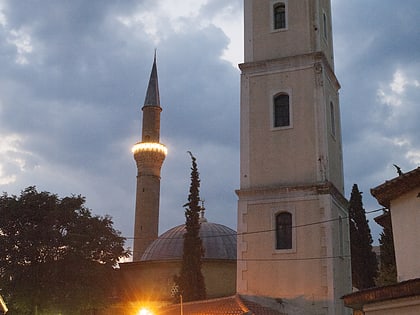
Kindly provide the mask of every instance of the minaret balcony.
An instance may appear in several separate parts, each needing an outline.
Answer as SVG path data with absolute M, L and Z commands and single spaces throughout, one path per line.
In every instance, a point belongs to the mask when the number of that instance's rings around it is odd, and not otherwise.
M 164 154 L 164 156 L 166 156 L 168 152 L 167 148 L 165 145 L 158 143 L 139 142 L 133 146 L 132 151 L 136 156 L 137 153 L 146 152 L 155 152 Z

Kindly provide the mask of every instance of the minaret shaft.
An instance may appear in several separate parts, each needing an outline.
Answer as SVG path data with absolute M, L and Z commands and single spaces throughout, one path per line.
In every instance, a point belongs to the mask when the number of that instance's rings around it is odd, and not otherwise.
M 160 143 L 160 114 L 162 110 L 160 104 L 157 72 L 156 61 L 155 57 L 152 69 L 144 105 L 142 109 L 143 114 L 142 127 L 142 141 L 136 144 L 133 148 L 134 158 L 136 162 L 138 171 L 137 176 L 136 203 L 134 230 L 133 261 L 139 261 L 147 248 L 158 236 L 159 213 L 160 191 L 160 178 L 161 168 L 167 152 L 166 147 Z
M 143 112 L 142 138 L 142 142 L 148 142 L 159 143 L 160 137 L 160 114 L 162 110 L 160 106 L 144 106 L 142 110 Z

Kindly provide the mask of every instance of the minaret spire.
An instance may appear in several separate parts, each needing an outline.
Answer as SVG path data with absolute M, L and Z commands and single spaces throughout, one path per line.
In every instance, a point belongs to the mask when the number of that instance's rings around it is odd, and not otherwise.
M 144 103 L 144 106 L 159 106 L 160 108 L 160 98 L 159 94 L 158 77 L 157 73 L 156 54 L 156 50 L 155 48 L 153 67 L 152 65 L 152 70 L 150 76 L 149 83 Z
M 160 192 L 160 173 L 163 162 L 167 153 L 167 149 L 164 145 L 160 143 L 160 114 L 162 110 L 160 103 L 156 58 L 156 50 L 144 104 L 142 108 L 143 115 L 142 126 L 142 141 L 135 144 L 132 150 L 134 154 L 134 158 L 136 162 L 138 171 L 137 176 L 136 207 L 135 214 L 133 257 L 133 261 L 139 261 L 150 243 L 158 237 L 159 206 Z

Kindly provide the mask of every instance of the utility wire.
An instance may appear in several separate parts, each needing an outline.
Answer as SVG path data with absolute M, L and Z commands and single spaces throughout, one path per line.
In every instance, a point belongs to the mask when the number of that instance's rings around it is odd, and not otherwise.
M 236 233 L 238 232 L 231 233 L 227 233 L 215 235 L 204 235 L 199 237 L 203 239 L 208 238 L 225 237 L 232 236 L 240 236 L 257 234 L 264 233 L 268 233 L 276 231 L 275 227 L 274 229 L 261 230 L 248 232 Z M 345 217 L 340 217 L 327 220 L 319 221 L 305 224 L 297 225 L 292 226 L 292 229 L 294 229 L 311 226 L 323 224 L 341 220 L 346 220 L 350 218 L 347 216 Z M 159 239 L 166 240 L 170 240 L 183 239 L 183 236 L 179 237 L 162 237 L 162 234 L 159 238 Z M 385 208 L 382 208 L 366 212 L 365 210 L 365 214 L 369 214 L 381 211 L 385 211 L 387 209 Z M 124 237 L 127 239 L 141 239 L 143 238 L 128 237 Z

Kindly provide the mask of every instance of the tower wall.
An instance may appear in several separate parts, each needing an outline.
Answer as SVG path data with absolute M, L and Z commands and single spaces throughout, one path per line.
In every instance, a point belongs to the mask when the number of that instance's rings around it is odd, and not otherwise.
M 277 0 L 265 0 L 261 1 L 249 0 L 244 0 L 245 18 L 245 62 L 269 60 L 297 55 L 302 55 L 316 51 L 322 51 L 333 69 L 334 66 L 333 57 L 333 47 L 331 9 L 330 0 L 285 0 L 281 1 Z M 286 28 L 278 30 L 274 29 L 272 16 L 273 14 L 273 5 L 280 2 L 284 3 L 286 12 Z
M 338 315 L 347 314 L 340 297 L 351 291 L 350 253 L 347 215 L 347 202 L 344 196 L 344 184 L 339 101 L 339 83 L 334 73 L 330 0 L 245 0 L 245 63 L 241 65 L 241 153 L 240 188 L 238 192 L 238 255 L 237 290 L 239 294 L 265 296 L 289 300 L 297 305 L 306 314 L 318 314 Z M 276 8 L 285 11 L 285 24 L 278 29 L 274 28 L 273 19 Z M 282 221 L 282 213 L 291 221 L 286 224 Z M 283 96 L 287 98 L 287 106 L 280 100 Z

